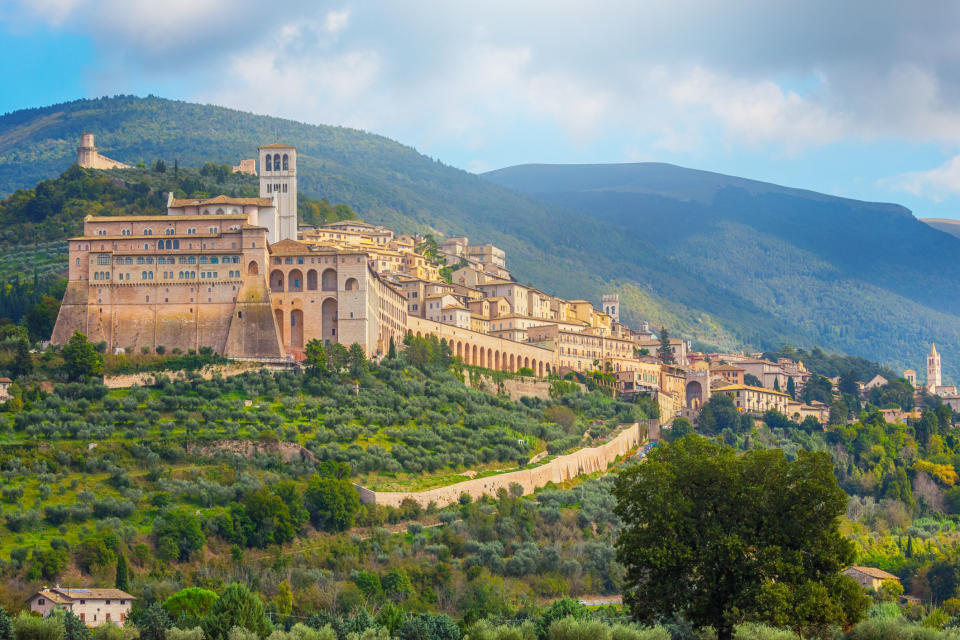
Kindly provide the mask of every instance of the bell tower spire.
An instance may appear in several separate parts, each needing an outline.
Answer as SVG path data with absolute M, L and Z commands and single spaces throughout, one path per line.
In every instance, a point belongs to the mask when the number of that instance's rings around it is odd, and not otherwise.
M 927 357 L 927 387 L 932 393 L 936 393 L 937 387 L 942 386 L 941 365 L 941 359 L 939 354 L 936 349 L 935 344 L 932 343 L 930 352 Z

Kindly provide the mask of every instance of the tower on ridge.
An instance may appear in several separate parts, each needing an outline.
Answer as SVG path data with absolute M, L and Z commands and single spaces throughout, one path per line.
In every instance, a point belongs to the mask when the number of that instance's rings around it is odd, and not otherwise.
M 927 357 L 927 386 L 932 392 L 936 393 L 936 388 L 942 386 L 941 369 L 941 359 L 936 349 L 935 344 L 932 344 L 930 352 Z
M 297 199 L 296 148 L 290 145 L 275 143 L 259 147 L 260 163 L 260 198 L 274 198 L 277 205 L 277 238 L 270 239 L 272 243 L 285 239 L 297 240 Z

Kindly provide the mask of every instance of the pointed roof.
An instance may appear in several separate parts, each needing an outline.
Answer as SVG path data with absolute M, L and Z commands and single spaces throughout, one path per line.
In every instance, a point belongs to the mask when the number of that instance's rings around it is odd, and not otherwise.
M 931 356 L 935 356 L 938 355 L 937 352 L 936 348 L 934 343 L 931 344 L 931 349 L 930 354 Z

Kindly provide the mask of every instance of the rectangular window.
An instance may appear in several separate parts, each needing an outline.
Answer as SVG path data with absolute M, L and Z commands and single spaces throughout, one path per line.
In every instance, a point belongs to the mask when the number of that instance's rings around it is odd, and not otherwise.
M 106 254 L 99 254 L 97 258 L 97 265 L 110 265 L 110 256 Z

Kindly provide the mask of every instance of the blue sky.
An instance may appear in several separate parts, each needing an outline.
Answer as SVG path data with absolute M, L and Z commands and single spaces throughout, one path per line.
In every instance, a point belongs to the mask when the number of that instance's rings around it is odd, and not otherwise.
M 315 123 L 351 126 L 386 135 L 454 166 L 477 172 L 527 162 L 555 163 L 663 161 L 861 199 L 900 202 L 922 217 L 960 218 L 960 19 L 960 4 L 947 2 L 687 2 L 513 2 L 455 3 L 437 0 L 357 2 L 210 0 L 7 0 L 0 5 L 0 70 L 5 80 L 0 113 L 101 94 L 145 94 L 216 104 Z

